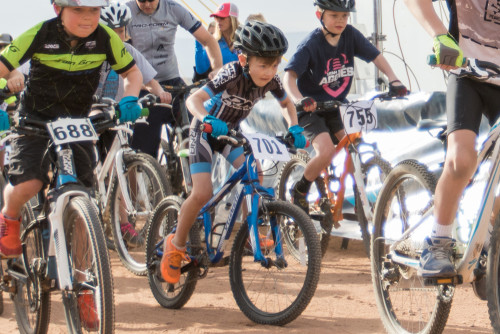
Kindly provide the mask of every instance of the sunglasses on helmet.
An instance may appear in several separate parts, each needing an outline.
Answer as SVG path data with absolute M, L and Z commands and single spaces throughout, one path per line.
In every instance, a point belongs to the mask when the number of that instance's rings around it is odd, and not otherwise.
M 141 3 L 149 2 L 153 2 L 156 0 L 136 0 Z

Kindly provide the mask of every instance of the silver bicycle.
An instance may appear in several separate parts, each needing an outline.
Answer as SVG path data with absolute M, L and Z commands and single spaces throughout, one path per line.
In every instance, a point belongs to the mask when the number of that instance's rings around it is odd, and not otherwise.
M 456 241 L 454 260 L 458 275 L 452 278 L 424 279 L 417 274 L 424 237 L 430 233 L 434 203 L 433 199 L 436 183 L 435 176 L 423 165 L 414 160 L 405 160 L 394 167 L 387 177 L 379 194 L 375 208 L 371 253 L 371 264 L 372 278 L 378 309 L 387 332 L 392 333 L 440 333 L 444 330 L 450 310 L 456 284 L 471 283 L 478 289 L 482 284 L 486 289 L 484 295 L 487 299 L 490 319 L 495 332 L 500 332 L 500 218 L 497 214 L 498 195 L 500 176 L 500 118 L 492 127 L 483 143 L 478 156 L 476 172 L 463 194 L 455 222 L 454 237 Z M 500 67 L 494 64 L 471 59 L 460 75 L 471 77 L 481 80 L 500 75 Z M 489 250 L 482 250 L 487 235 L 488 226 L 493 219 L 495 222 Z
M 107 112 L 101 115 L 107 119 L 100 126 L 99 132 L 107 131 L 107 137 L 111 133 L 113 137 L 110 145 L 101 144 L 101 156 L 94 171 L 96 184 L 95 189 L 95 195 L 108 236 L 110 231 L 113 238 L 114 248 L 123 264 L 128 270 L 137 275 L 146 275 L 145 250 L 145 240 L 150 214 L 161 200 L 171 192 L 168 181 L 157 160 L 147 154 L 135 151 L 129 145 L 129 138 L 133 132 L 129 123 L 118 124 L 114 118 L 116 101 L 108 98 L 102 98 L 99 102 L 93 105 L 93 108 L 101 108 Z M 145 107 L 157 105 L 155 96 L 149 95 L 140 99 L 140 103 Z

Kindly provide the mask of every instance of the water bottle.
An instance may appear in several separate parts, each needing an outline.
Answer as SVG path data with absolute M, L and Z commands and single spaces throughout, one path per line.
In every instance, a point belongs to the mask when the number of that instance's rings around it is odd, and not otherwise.
M 211 240 L 210 244 L 213 249 L 217 248 L 224 229 L 224 227 L 228 219 L 230 211 L 231 211 L 232 203 L 227 201 L 221 201 L 218 205 L 215 214 L 214 221 L 212 227 Z

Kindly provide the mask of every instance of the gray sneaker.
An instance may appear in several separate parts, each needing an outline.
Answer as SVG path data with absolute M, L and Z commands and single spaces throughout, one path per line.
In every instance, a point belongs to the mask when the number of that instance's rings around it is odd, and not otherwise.
M 437 237 L 431 238 L 427 237 L 424 241 L 424 249 L 420 258 L 420 267 L 418 271 L 419 275 L 425 278 L 442 278 L 453 277 L 457 275 L 453 262 L 453 251 L 455 244 L 455 240 L 451 238 L 441 237 Z

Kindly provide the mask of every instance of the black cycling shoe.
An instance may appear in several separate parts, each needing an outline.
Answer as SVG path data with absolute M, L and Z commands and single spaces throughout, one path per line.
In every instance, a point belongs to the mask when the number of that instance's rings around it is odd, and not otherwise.
M 292 203 L 297 206 L 301 208 L 306 214 L 309 214 L 309 203 L 307 200 L 307 193 L 303 193 L 297 190 L 295 185 L 290 191 L 292 196 Z

